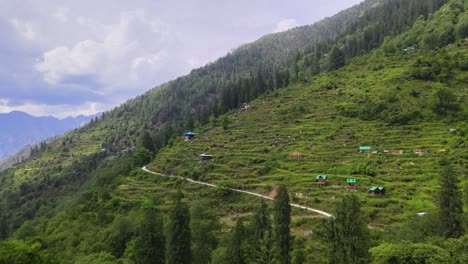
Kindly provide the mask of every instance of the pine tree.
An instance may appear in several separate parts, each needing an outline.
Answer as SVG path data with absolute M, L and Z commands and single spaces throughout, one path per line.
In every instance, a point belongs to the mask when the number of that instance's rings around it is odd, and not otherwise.
M 182 201 L 183 195 L 180 190 L 174 197 L 174 203 L 170 209 L 167 230 L 166 263 L 169 264 L 183 264 L 190 263 L 191 257 L 191 234 L 189 226 L 189 210 L 187 205 Z
M 6 239 L 8 236 L 8 224 L 7 217 L 5 215 L 1 215 L 0 218 L 0 240 Z
M 263 241 L 267 233 L 271 234 L 271 225 L 269 217 L 268 206 L 265 200 L 261 200 L 261 202 L 253 217 L 251 229 L 253 230 L 253 235 L 251 240 L 253 252 L 253 259 L 257 259 L 261 253 L 262 249 L 262 245 L 264 248 L 270 241 Z M 266 251 L 271 249 L 267 248 Z M 264 243 L 260 243 L 262 240 Z
M 242 264 L 246 263 L 245 256 L 244 244 L 245 236 L 245 231 L 244 226 L 242 220 L 238 218 L 227 248 L 227 259 L 230 264 Z
M 282 185 L 278 188 L 277 195 L 274 201 L 274 216 L 273 235 L 277 253 L 277 260 L 280 262 L 278 263 L 287 264 L 291 263 L 290 253 L 291 245 L 290 224 L 291 222 L 290 211 L 291 213 L 291 207 L 289 203 L 289 196 L 286 187 Z
M 138 233 L 138 237 L 135 244 L 135 255 L 137 263 L 148 264 L 165 264 L 165 237 L 163 231 L 163 219 L 157 209 L 151 207 L 143 209 L 144 218 L 140 229 Z
M 267 203 L 263 200 L 262 199 L 259 207 L 255 213 L 253 219 L 252 224 L 252 228 L 254 233 L 253 238 L 254 243 L 260 241 L 271 228 L 270 220 L 269 218 L 268 207 Z
M 112 250 L 112 254 L 117 258 L 122 257 L 125 251 L 127 243 L 129 242 L 134 234 L 133 230 L 131 229 L 131 225 L 128 219 L 119 216 L 114 220 L 108 240 L 109 240 L 109 245 Z
M 343 52 L 337 47 L 335 46 L 332 50 L 330 54 L 329 61 L 329 70 L 331 71 L 336 70 L 344 66 L 345 64 L 345 56 Z
M 258 241 L 257 241 L 259 248 L 259 250 L 255 253 L 254 257 L 255 261 L 254 263 L 259 264 L 268 264 L 275 263 L 275 259 L 277 255 L 276 251 L 275 250 L 274 243 L 271 230 L 268 230 L 264 235 L 262 239 Z
M 357 196 L 353 195 L 349 196 L 344 196 L 342 201 L 337 203 L 336 208 L 336 217 L 330 220 L 328 227 L 328 239 L 331 245 L 330 248 L 330 262 L 336 264 L 344 264 L 353 263 L 357 264 L 369 262 L 369 255 L 368 251 L 369 247 L 369 232 L 362 215 L 359 202 Z
M 145 148 L 149 150 L 153 153 L 155 153 L 155 146 L 152 138 L 148 131 L 144 131 L 142 136 L 141 139 L 141 145 Z
M 215 210 L 210 209 L 208 201 L 199 201 L 191 207 L 190 224 L 192 243 L 192 264 L 206 264 L 210 262 L 212 253 L 218 244 L 218 239 L 217 234 L 221 227 Z
M 457 238 L 464 234 L 463 225 L 463 205 L 462 196 L 458 186 L 459 182 L 458 178 L 451 164 L 449 164 L 442 169 L 439 180 L 440 184 L 439 199 L 439 218 L 441 227 L 440 229 L 443 236 L 447 238 Z

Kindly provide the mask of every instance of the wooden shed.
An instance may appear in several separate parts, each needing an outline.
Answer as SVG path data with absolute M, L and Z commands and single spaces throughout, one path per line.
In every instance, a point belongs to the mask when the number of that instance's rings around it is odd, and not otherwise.
M 250 105 L 247 103 L 243 103 L 239 110 L 241 114 L 242 113 L 248 111 L 250 109 Z
M 373 196 L 377 196 L 377 195 L 381 196 L 385 196 L 386 194 L 386 189 L 384 187 L 380 186 L 376 187 L 371 187 L 368 192 L 369 195 Z
M 205 153 L 199 155 L 200 161 L 200 162 L 204 162 L 212 159 L 212 155 L 209 155 Z
M 347 182 L 346 189 L 356 189 L 357 187 L 356 181 L 357 182 L 355 178 L 347 178 L 346 181 Z
M 325 186 L 328 180 L 328 179 L 327 175 L 317 175 L 316 178 L 316 180 L 315 180 L 318 184 L 320 187 Z
M 369 146 L 360 146 L 359 149 L 359 153 L 371 153 L 371 147 Z
M 400 155 L 403 154 L 404 151 L 402 150 L 384 150 L 383 152 L 386 154 Z
M 184 133 L 184 140 L 187 141 L 188 141 L 194 138 L 196 135 L 194 132 L 191 131 L 189 132 Z
M 289 153 L 288 158 L 293 159 L 299 159 L 303 158 L 303 153 L 296 151 L 294 152 Z

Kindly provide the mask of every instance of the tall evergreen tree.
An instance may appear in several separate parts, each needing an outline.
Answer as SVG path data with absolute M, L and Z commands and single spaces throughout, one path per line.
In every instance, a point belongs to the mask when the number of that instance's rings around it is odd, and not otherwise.
M 344 196 L 342 201 L 337 203 L 336 208 L 336 217 L 330 220 L 328 228 L 328 239 L 331 245 L 330 248 L 330 263 L 339 264 L 346 264 L 350 263 L 357 264 L 369 262 L 369 232 L 361 212 L 360 205 L 357 196 L 353 195 L 348 196 Z
M 145 208 L 144 207 L 143 212 L 144 218 L 140 229 L 138 233 L 138 237 L 135 244 L 135 255 L 137 263 L 146 264 L 165 264 L 165 238 L 163 230 L 163 219 L 157 209 L 153 207 Z
M 236 225 L 234 229 L 228 245 L 226 255 L 227 253 L 227 260 L 229 264 L 242 264 L 246 263 L 245 251 L 244 247 L 245 235 L 245 231 L 244 226 L 242 221 L 239 217 L 236 222 Z
M 253 232 L 253 235 L 251 240 L 253 252 L 253 259 L 257 259 L 260 254 L 262 247 L 266 247 L 270 241 L 263 241 L 268 232 L 271 237 L 271 225 L 269 217 L 268 206 L 266 202 L 262 199 L 260 204 L 255 213 L 253 217 L 252 222 L 251 228 Z M 266 248 L 263 250 L 271 250 Z
M 331 71 L 336 70 L 344 66 L 345 64 L 345 56 L 342 50 L 335 46 L 332 50 L 329 57 L 329 70 Z
M 191 234 L 189 224 L 189 210 L 187 205 L 182 201 L 183 195 L 181 191 L 178 191 L 174 198 L 174 203 L 170 209 L 167 230 L 166 263 L 169 264 L 183 264 L 190 263 L 191 259 Z
M 443 236 L 447 238 L 457 238 L 464 234 L 463 225 L 463 208 L 462 195 L 459 189 L 459 181 L 453 168 L 450 164 L 443 168 L 439 180 L 440 184 L 439 197 L 439 210 L 440 230 Z
M 252 223 L 252 228 L 254 233 L 253 235 L 253 239 L 254 243 L 260 241 L 271 228 L 271 225 L 269 217 L 268 206 L 266 202 L 262 198 L 260 205 L 254 215 Z
M 206 264 L 210 262 L 213 250 L 217 247 L 218 243 L 217 233 L 221 228 L 216 212 L 209 208 L 209 203 L 204 201 L 199 201 L 191 207 L 190 225 L 192 241 L 192 264 Z
M 254 258 L 255 259 L 254 263 L 259 264 L 268 264 L 275 263 L 275 261 L 277 254 L 275 250 L 273 238 L 271 229 L 270 231 L 269 229 L 264 235 L 262 239 L 258 241 L 257 241 L 259 248 L 259 250 L 255 253 Z
M 111 231 L 108 239 L 110 248 L 112 248 L 112 254 L 117 258 L 122 257 L 124 253 L 126 248 L 126 244 L 131 240 L 134 234 L 133 230 L 131 228 L 132 225 L 130 224 L 129 220 L 123 217 L 117 217 L 114 221 L 112 225 Z
M 8 236 L 8 224 L 7 217 L 4 215 L 0 215 L 0 240 L 6 239 Z
M 277 259 L 279 263 L 286 264 L 290 264 L 291 262 L 290 254 L 291 244 L 290 226 L 291 220 L 290 214 L 291 212 L 291 207 L 289 203 L 289 197 L 287 189 L 283 184 L 278 188 L 277 195 L 274 201 L 274 216 L 273 235 L 276 248 L 277 255 Z
M 155 153 L 155 145 L 151 136 L 148 131 L 144 131 L 141 138 L 141 145 L 145 148 L 149 150 L 153 153 Z

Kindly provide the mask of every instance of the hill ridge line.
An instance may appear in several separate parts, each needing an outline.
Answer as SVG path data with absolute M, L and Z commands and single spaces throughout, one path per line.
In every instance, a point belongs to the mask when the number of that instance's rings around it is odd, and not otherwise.
M 163 177 L 175 178 L 180 179 L 187 181 L 191 183 L 207 186 L 215 188 L 223 188 L 217 185 L 204 182 L 198 181 L 191 179 L 178 176 L 170 175 L 165 175 L 161 173 L 155 172 L 150 170 L 145 166 L 141 168 L 144 171 L 151 174 Z M 291 206 L 320 214 L 329 218 L 333 218 L 335 217 L 331 214 L 324 211 L 293 203 L 290 203 Z M 259 197 L 260 198 L 269 200 L 273 200 L 273 198 L 261 194 L 243 190 L 223 187 L 232 191 L 246 194 Z

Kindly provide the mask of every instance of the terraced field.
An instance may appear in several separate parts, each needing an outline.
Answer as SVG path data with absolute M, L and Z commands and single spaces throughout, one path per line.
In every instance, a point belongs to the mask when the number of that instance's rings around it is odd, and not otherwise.
M 268 195 L 274 186 L 282 183 L 287 185 L 294 200 L 311 207 L 329 210 L 338 196 L 346 191 L 346 178 L 356 178 L 358 187 L 355 192 L 363 199 L 364 207 L 374 224 L 387 225 L 414 213 L 433 210 L 440 164 L 450 159 L 457 163 L 460 173 L 465 173 L 464 163 L 467 157 L 464 133 L 467 127 L 465 121 L 448 121 L 431 115 L 425 104 L 428 96 L 427 83 L 402 77 L 409 68 L 408 63 L 398 65 L 396 58 L 389 58 L 387 64 L 389 68 L 371 72 L 366 65 L 357 66 L 352 64 L 332 77 L 325 75 L 264 96 L 251 103 L 251 109 L 242 113 L 235 111 L 227 115 L 230 122 L 226 130 L 214 122 L 198 131 L 194 140 L 185 141 L 181 138 L 172 142 L 172 146 L 162 151 L 148 167 L 153 170 L 232 187 L 251 190 Z M 395 96 L 401 99 L 402 108 L 412 104 L 420 109 L 428 118 L 403 125 L 392 125 L 380 120 L 367 121 L 343 116 L 337 106 L 348 103 L 358 94 L 363 94 L 372 99 L 392 91 L 396 85 Z M 387 190 L 386 197 L 370 197 L 367 190 L 373 186 L 384 186 Z M 320 174 L 329 175 L 327 185 L 321 189 L 315 182 L 315 177 Z M 337 89 L 323 89 L 323 84 L 331 78 L 339 85 Z M 363 145 L 371 147 L 375 154 L 360 154 L 358 148 Z M 213 155 L 212 161 L 200 163 L 198 156 L 203 153 Z M 409 97 L 410 89 L 417 89 L 421 94 L 420 98 Z M 386 154 L 383 150 L 403 150 L 403 154 Z M 414 149 L 420 149 L 424 154 L 415 154 Z M 466 89 L 459 89 L 462 93 L 466 98 Z M 289 157 L 294 151 L 298 157 Z M 458 50 L 466 51 L 465 47 Z

